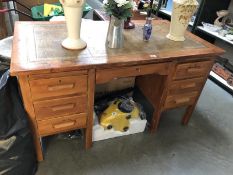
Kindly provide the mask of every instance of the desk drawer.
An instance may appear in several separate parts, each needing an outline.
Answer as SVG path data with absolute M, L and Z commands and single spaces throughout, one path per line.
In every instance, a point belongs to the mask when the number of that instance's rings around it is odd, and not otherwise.
M 167 109 L 174 108 L 187 105 L 190 105 L 194 103 L 196 98 L 198 94 L 198 91 L 195 91 L 190 93 L 186 93 L 175 95 L 171 95 L 167 96 L 165 103 L 164 109 Z
M 37 121 L 38 120 L 42 120 L 50 118 L 56 116 L 69 115 L 77 113 L 82 113 L 86 112 L 87 108 L 87 96 L 85 95 L 81 96 L 79 96 L 63 98 L 55 99 L 52 100 L 38 101 L 34 103 L 34 107 Z
M 69 131 L 70 130 L 82 128 L 86 128 L 86 123 L 87 117 L 85 113 L 81 113 L 83 114 L 76 114 L 68 116 L 55 118 L 46 120 L 38 121 L 37 120 L 39 134 L 42 136 L 50 135 L 53 134 L 61 132 Z
M 185 63 L 179 64 L 177 65 L 174 77 L 173 78 L 173 79 L 178 80 L 180 79 L 191 78 L 205 76 L 210 70 L 213 64 L 213 62 L 211 61 L 203 61 L 201 62 Z
M 67 95 L 74 94 L 85 94 L 87 90 L 87 75 L 83 75 L 79 76 L 73 76 L 65 77 L 53 78 L 43 79 L 31 80 L 29 81 L 31 89 L 32 94 L 32 98 L 33 100 L 37 100 L 41 99 Z
M 173 81 L 169 87 L 168 91 L 168 95 L 172 95 L 186 93 L 188 92 L 199 91 L 203 85 L 203 84 L 205 80 L 204 78 L 195 78 L 191 79 L 181 80 Z
M 101 84 L 109 81 L 115 78 L 129 77 L 134 76 L 144 75 L 148 74 L 152 74 L 156 73 L 162 75 L 167 75 L 169 71 L 170 64 L 168 63 L 161 63 L 157 64 L 143 65 L 127 67 L 122 67 L 111 69 L 97 70 L 96 73 L 96 82 L 97 84 Z

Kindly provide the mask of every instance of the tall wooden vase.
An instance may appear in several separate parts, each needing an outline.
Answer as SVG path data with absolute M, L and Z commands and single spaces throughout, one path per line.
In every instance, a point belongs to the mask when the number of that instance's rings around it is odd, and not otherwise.
M 86 47 L 86 42 L 81 39 L 80 36 L 81 23 L 83 11 L 83 7 L 85 4 L 86 0 L 60 0 L 61 5 L 62 4 L 64 11 L 66 22 L 68 37 L 62 42 L 62 46 L 68 49 L 76 50 L 78 49 L 82 49 Z
M 192 16 L 196 10 L 199 4 L 198 3 L 196 0 L 173 0 L 173 7 L 170 26 L 170 31 L 166 38 L 168 38 L 175 41 L 184 41 L 185 39 L 184 35 L 187 28 L 189 22 Z

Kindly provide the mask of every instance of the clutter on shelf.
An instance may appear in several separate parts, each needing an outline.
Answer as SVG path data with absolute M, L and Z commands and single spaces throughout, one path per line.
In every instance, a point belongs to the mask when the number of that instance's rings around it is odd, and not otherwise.
M 217 32 L 221 30 L 223 28 L 220 26 L 215 25 L 208 23 L 202 22 L 203 27 L 207 30 L 214 32 Z
M 50 4 L 46 4 L 45 2 L 44 7 L 44 11 L 43 16 L 54 16 L 63 15 L 64 13 L 62 7 L 60 5 Z
M 138 10 L 142 11 L 146 11 L 147 12 L 149 10 L 153 11 L 151 12 L 156 12 L 158 5 L 158 1 L 156 0 L 140 0 L 138 4 Z
M 224 58 L 221 58 L 219 62 L 215 63 L 212 69 L 212 71 L 218 75 L 219 76 L 226 81 L 229 86 L 233 87 L 233 66 L 229 63 L 228 59 Z
M 202 23 L 203 26 L 199 26 L 198 29 L 202 30 L 214 36 L 227 42 L 231 44 L 233 44 L 233 14 L 226 10 L 221 10 L 216 12 L 218 17 L 214 22 L 214 24 L 207 23 L 203 22 Z
M 218 17 L 217 18 L 214 22 L 214 25 L 219 26 L 220 26 L 220 27 L 224 25 L 224 20 L 223 22 L 224 17 L 226 17 L 229 13 L 229 11 L 225 10 L 220 10 L 222 11 L 217 11 L 216 13 Z

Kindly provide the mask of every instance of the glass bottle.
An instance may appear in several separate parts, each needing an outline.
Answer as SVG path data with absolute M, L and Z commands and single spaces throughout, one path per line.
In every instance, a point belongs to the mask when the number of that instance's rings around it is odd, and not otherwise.
M 145 41 L 149 41 L 150 37 L 151 37 L 152 29 L 152 18 L 151 17 L 147 17 L 146 20 L 146 22 L 143 28 L 143 40 Z

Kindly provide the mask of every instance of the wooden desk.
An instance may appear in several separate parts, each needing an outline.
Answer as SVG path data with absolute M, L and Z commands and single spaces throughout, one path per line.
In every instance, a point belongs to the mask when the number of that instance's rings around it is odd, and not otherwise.
M 109 22 L 84 20 L 82 24 L 81 36 L 87 43 L 87 48 L 80 51 L 73 51 L 67 50 L 61 47 L 61 42 L 66 36 L 66 28 L 64 23 L 58 22 L 54 23 L 44 22 L 17 22 L 15 26 L 12 57 L 10 72 L 14 76 L 18 76 L 20 86 L 23 98 L 25 108 L 28 113 L 34 137 L 38 160 L 43 160 L 40 138 L 46 136 L 79 128 L 85 128 L 86 133 L 85 138 L 86 148 L 90 148 L 92 143 L 93 109 L 95 84 L 105 83 L 112 79 L 122 77 L 137 76 L 136 80 L 136 84 L 154 107 L 155 111 L 151 122 L 151 131 L 155 131 L 158 126 L 161 112 L 167 109 L 183 106 L 187 106 L 186 112 L 183 118 L 183 123 L 187 124 L 190 117 L 194 109 L 200 94 L 205 83 L 209 72 L 217 55 L 222 54 L 224 51 L 192 34 L 187 31 L 185 42 L 179 42 L 170 41 L 165 37 L 169 29 L 169 22 L 157 20 L 153 22 L 153 35 L 149 42 L 142 41 L 142 27 L 145 21 L 137 21 L 135 30 L 125 30 L 124 35 L 125 39 L 124 48 L 120 49 L 110 49 L 105 47 L 105 41 Z

